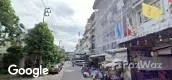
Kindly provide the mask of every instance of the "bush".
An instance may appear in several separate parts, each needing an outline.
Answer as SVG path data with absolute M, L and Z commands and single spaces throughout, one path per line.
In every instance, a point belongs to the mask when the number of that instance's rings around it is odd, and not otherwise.
M 0 74 L 8 74 L 8 71 L 5 69 L 0 69 Z
M 19 64 L 19 60 L 22 58 L 23 54 L 23 47 L 19 46 L 12 46 L 8 48 L 7 51 L 8 53 L 3 56 L 3 63 L 4 63 L 3 67 L 6 69 L 7 69 L 9 65 L 14 64 L 18 65 Z

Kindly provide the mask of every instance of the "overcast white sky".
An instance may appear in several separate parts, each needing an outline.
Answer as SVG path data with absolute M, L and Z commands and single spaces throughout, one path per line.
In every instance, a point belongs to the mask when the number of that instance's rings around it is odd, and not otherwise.
M 77 42 L 79 37 L 78 34 L 79 32 L 83 33 L 84 32 L 84 28 L 87 20 L 91 14 L 93 10 L 92 9 L 92 5 L 93 7 L 94 0 L 43 0 L 43 1 L 45 4 L 45 6 L 50 7 L 52 11 L 51 15 L 44 20 L 49 23 L 49 27 L 53 32 L 55 38 L 55 42 L 58 46 L 58 41 L 61 40 L 62 40 L 62 44 L 67 51 L 73 51 Z M 43 2 L 42 4 L 41 0 L 11 0 L 14 8 L 21 21 L 25 25 L 27 29 L 33 28 L 35 24 L 36 24 L 43 20 L 42 19 L 44 7 Z

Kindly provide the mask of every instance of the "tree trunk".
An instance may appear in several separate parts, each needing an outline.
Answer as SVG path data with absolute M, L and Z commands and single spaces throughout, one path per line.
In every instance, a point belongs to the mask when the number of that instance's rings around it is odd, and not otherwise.
M 43 61 L 42 56 L 41 54 L 39 61 L 39 65 L 43 65 Z

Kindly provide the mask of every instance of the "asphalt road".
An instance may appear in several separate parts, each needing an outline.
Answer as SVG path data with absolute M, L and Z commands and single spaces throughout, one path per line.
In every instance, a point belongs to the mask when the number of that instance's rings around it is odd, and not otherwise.
M 84 79 L 81 73 L 81 67 L 76 66 L 74 67 L 73 68 L 71 62 L 67 62 L 66 66 L 65 64 L 64 66 L 63 75 L 61 79 L 62 80 L 84 80 Z

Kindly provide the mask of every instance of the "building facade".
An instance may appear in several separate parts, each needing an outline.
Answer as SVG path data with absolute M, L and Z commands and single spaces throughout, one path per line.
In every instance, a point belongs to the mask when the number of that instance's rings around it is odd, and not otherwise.
M 95 32 L 94 27 L 94 25 L 93 20 L 94 22 L 95 13 L 93 12 L 89 19 L 88 18 L 87 24 L 86 24 L 84 33 L 82 38 L 78 40 L 80 41 L 79 42 L 76 46 L 75 53 L 84 54 L 84 53 L 89 54 L 94 54 L 95 52 L 95 35 L 94 30 Z
M 128 62 L 130 63 L 135 62 L 133 63 L 137 63 L 140 61 L 145 61 L 158 62 L 163 64 L 163 66 L 161 69 L 155 68 L 137 68 L 131 69 L 130 73 L 131 75 L 131 80 L 144 80 L 151 79 L 155 80 L 159 79 L 166 80 L 171 80 L 172 78 L 172 77 L 169 76 L 172 75 L 172 64 L 167 61 L 171 61 L 172 57 L 172 22 L 172 11 L 171 6 L 172 2 L 169 0 L 107 0 L 95 0 L 95 2 L 93 8 L 95 11 L 95 17 L 94 21 L 95 25 L 94 24 L 95 30 L 95 51 L 98 53 L 104 53 L 116 48 L 127 48 Z M 145 17 L 142 13 L 142 3 L 143 3 L 159 8 L 162 12 L 159 20 L 155 20 Z M 153 75 L 154 76 L 149 76 L 149 75 Z
M 114 28 L 115 22 L 115 14 L 117 11 L 116 12 L 116 7 L 115 3 L 119 0 L 107 0 L 109 1 L 103 0 L 96 0 L 94 4 L 93 8 L 95 11 L 95 22 L 94 20 L 95 24 L 94 26 L 95 28 L 95 49 L 97 53 L 103 53 L 107 50 L 116 48 L 117 47 L 116 45 L 116 41 Z

